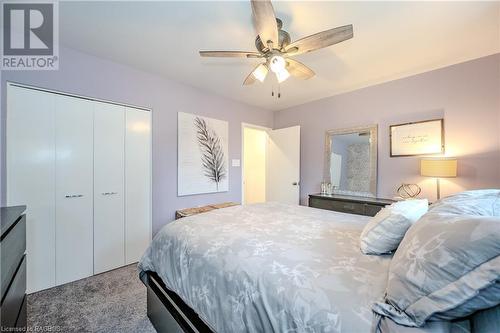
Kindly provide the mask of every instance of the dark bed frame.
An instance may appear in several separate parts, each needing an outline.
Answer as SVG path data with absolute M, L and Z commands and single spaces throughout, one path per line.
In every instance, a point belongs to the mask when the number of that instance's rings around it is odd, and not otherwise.
M 198 315 L 195 311 L 184 302 L 177 294 L 166 287 L 159 276 L 154 272 L 149 271 L 140 273 L 140 278 L 147 288 L 147 314 L 155 329 L 160 333 L 215 333 Z M 476 333 L 495 333 L 500 332 L 500 305 L 493 308 L 481 311 L 477 314 L 470 317 L 471 332 Z
M 147 288 L 147 314 L 155 329 L 160 333 L 215 333 L 197 314 L 194 310 L 185 303 L 177 294 L 166 287 L 159 276 L 154 272 L 149 271 L 140 273 L 140 278 Z

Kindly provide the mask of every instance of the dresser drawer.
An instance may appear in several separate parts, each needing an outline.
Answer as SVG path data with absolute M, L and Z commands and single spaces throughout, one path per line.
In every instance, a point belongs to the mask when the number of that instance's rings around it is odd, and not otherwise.
M 15 326 L 19 328 L 26 327 L 27 325 L 27 298 L 25 294 L 20 311 L 18 315 L 17 321 Z
M 364 208 L 364 204 L 360 203 L 353 202 L 339 201 L 326 199 L 310 198 L 310 205 L 311 207 L 324 209 L 353 214 L 364 215 L 365 210 Z
M 8 289 L 4 299 L 1 304 L 1 310 L 0 317 L 2 327 L 15 327 L 17 322 L 18 316 L 21 311 L 25 296 L 26 284 L 26 259 L 24 256 L 20 265 L 14 276 L 13 280 Z
M 22 215 L 19 220 L 6 235 L 4 239 L 2 239 L 0 244 L 1 250 L 1 271 L 0 275 L 1 291 L 1 299 L 3 299 L 9 284 L 25 252 L 26 248 L 26 216 Z
M 365 204 L 365 210 L 364 215 L 369 216 L 375 216 L 384 206 L 368 204 Z

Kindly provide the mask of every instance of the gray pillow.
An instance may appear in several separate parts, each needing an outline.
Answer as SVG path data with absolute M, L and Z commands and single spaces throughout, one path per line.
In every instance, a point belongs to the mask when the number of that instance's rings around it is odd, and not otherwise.
M 450 214 L 482 216 L 500 216 L 500 190 L 492 189 L 487 190 L 477 190 L 465 191 L 460 193 L 443 199 L 430 206 L 429 212 L 441 212 Z
M 412 224 L 416 222 L 419 218 L 427 212 L 428 208 L 428 199 L 412 199 L 394 203 L 384 208 L 371 218 L 364 228 L 360 236 L 360 247 L 362 252 L 366 254 L 383 254 L 391 252 L 395 250 Z
M 389 317 L 401 325 L 421 327 L 428 320 L 448 320 L 468 316 L 476 311 L 500 304 L 500 217 L 498 216 L 500 200 L 500 189 L 491 191 L 470 191 L 443 200 L 434 205 L 422 218 L 409 229 L 397 250 L 391 263 L 385 299 L 375 304 L 373 308 L 374 312 L 380 315 Z

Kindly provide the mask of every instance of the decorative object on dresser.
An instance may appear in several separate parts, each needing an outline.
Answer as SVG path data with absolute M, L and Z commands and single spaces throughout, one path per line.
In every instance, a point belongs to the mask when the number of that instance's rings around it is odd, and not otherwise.
M 189 208 L 181 209 L 176 211 L 175 218 L 175 219 L 179 219 L 185 217 L 191 216 L 210 211 L 215 209 L 219 209 L 238 205 L 240 204 L 233 202 L 224 202 L 224 203 L 208 205 L 204 206 Z
M 7 331 L 26 331 L 26 257 L 25 253 L 26 247 L 26 216 L 22 213 L 26 210 L 26 206 L 0 207 L 1 227 L 0 250 L 1 256 L 1 287 L 0 328 L 2 332 Z
M 453 178 L 457 176 L 457 160 L 454 158 L 436 158 L 434 159 L 422 159 L 420 168 L 422 176 L 428 177 L 432 177 L 436 178 L 437 194 L 437 199 L 440 200 L 440 178 Z
M 310 194 L 309 197 L 309 207 L 324 209 L 341 212 L 369 216 L 375 216 L 382 208 L 395 202 L 395 200 L 369 197 L 353 196 L 336 194 L 332 195 Z
M 421 189 L 419 185 L 415 184 L 406 184 L 404 183 L 400 185 L 396 191 L 398 195 L 401 199 L 405 199 L 414 198 L 418 196 L 421 192 Z
M 390 125 L 390 157 L 398 157 L 422 155 L 437 154 L 444 154 L 445 150 L 444 135 L 444 119 L 435 119 L 394 125 Z
M 178 112 L 178 196 L 207 193 L 222 192 L 228 191 L 229 176 L 228 171 L 228 122 L 211 118 L 186 113 Z
M 325 195 L 332 195 L 334 190 L 335 190 L 335 186 L 334 185 L 330 183 L 322 182 L 321 185 L 321 190 L 320 194 Z
M 377 185 L 377 140 L 378 134 L 377 125 L 331 130 L 326 131 L 325 140 L 324 173 L 323 182 L 330 183 L 336 194 L 354 195 L 375 197 Z

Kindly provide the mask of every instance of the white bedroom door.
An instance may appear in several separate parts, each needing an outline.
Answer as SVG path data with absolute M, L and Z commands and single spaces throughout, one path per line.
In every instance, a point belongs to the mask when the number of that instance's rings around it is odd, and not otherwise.
M 300 125 L 291 127 L 268 131 L 269 141 L 268 140 L 267 159 L 266 192 L 266 201 L 274 201 L 291 204 L 299 204 L 300 198 Z
M 94 107 L 94 275 L 109 270 L 125 265 L 125 258 L 124 188 L 125 112 L 124 107 L 107 103 L 95 102 Z

